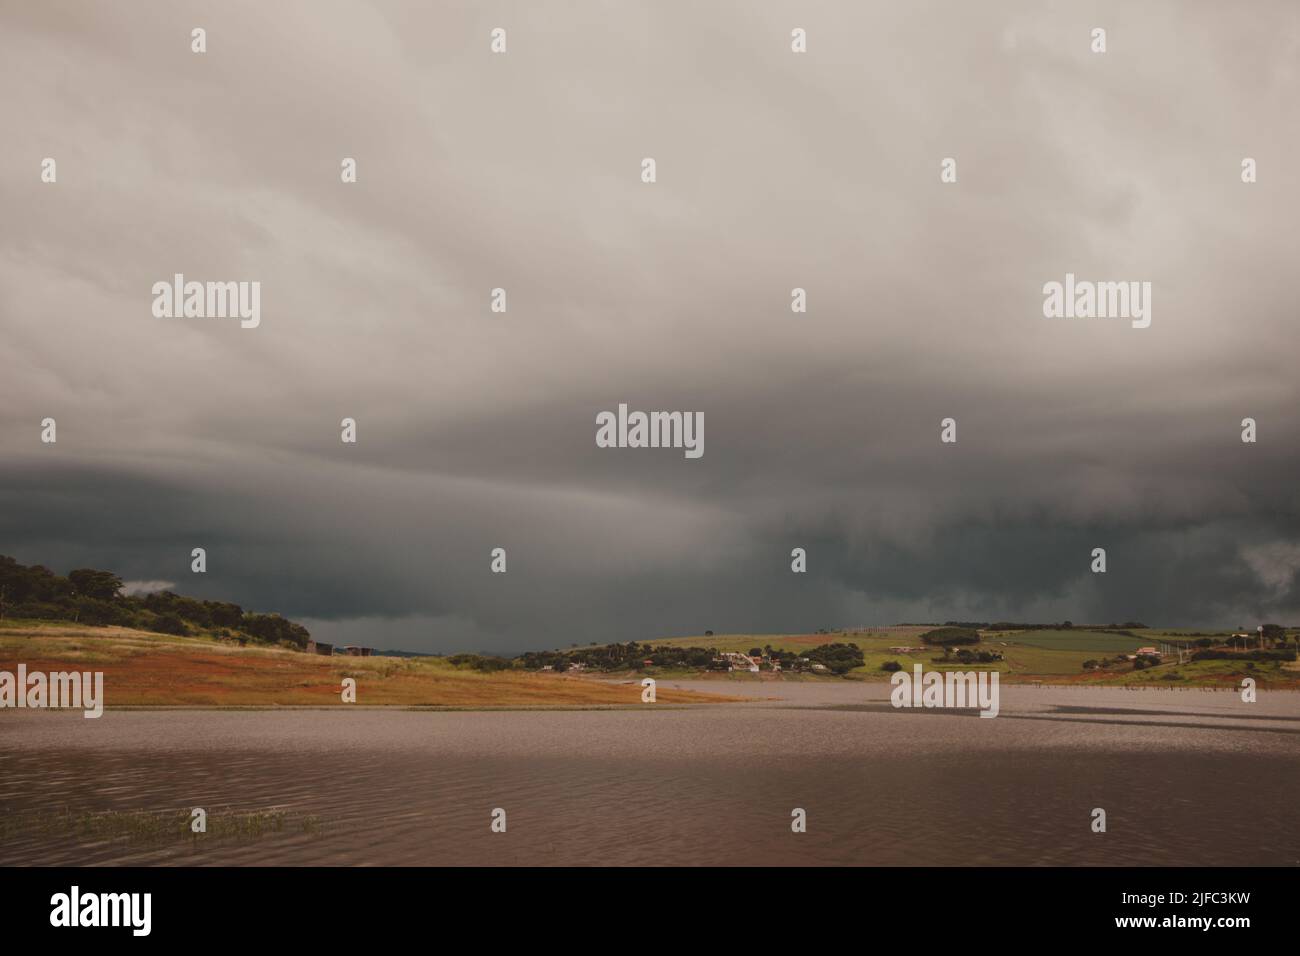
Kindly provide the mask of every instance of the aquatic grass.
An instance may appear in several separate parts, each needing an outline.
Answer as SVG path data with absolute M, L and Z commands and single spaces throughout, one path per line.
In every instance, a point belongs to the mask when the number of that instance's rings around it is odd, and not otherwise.
M 206 821 L 206 832 L 196 833 L 191 830 L 192 809 L 112 811 L 90 811 L 59 807 L 15 813 L 0 813 L 0 843 L 32 835 L 83 842 L 120 842 L 132 845 L 159 846 L 189 842 L 196 844 L 208 842 L 251 842 L 270 836 L 300 833 L 320 837 L 327 829 L 324 819 L 316 814 L 298 814 L 276 807 L 258 810 L 210 809 Z

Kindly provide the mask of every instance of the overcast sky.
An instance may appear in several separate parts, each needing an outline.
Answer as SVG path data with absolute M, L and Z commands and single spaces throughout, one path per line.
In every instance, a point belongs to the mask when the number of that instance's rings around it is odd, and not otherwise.
M 1212 3 L 529 3 L 9 3 L 0 9 L 0 552 L 63 572 L 86 565 L 305 621 L 322 638 L 423 651 L 510 651 L 598 641 L 956 619 L 1226 626 L 1300 622 L 1300 340 L 1298 336 L 1300 5 Z M 151 286 L 172 278 L 261 282 L 261 324 L 153 316 Z M 703 412 L 706 451 L 596 448 L 596 414 L 618 407 Z M 1043 318 L 1043 283 L 1079 279 L 1152 282 L 1152 320 Z M 207 548 L 208 573 L 190 573 L 191 548 Z M 507 549 L 508 573 L 490 573 L 491 548 Z M 58 444 L 40 443 L 42 418 L 57 419 Z M 807 548 L 808 573 L 791 573 L 791 548 Z M 957 443 L 940 443 L 940 419 L 957 419 Z M 340 442 L 341 418 L 357 419 L 357 444 Z M 939 182 L 942 158 L 957 159 L 958 182 Z M 1241 183 L 1242 157 L 1258 161 L 1258 183 Z M 807 29 L 808 53 L 790 52 L 792 28 Z M 492 28 L 506 28 L 507 54 L 489 51 Z M 489 311 L 492 288 L 507 289 L 507 313 Z M 57 159 L 57 184 L 41 183 L 42 158 Z M 358 182 L 340 182 L 342 158 L 357 159 Z M 807 289 L 808 313 L 791 313 L 793 287 Z M 1094 547 L 1107 549 L 1107 574 L 1090 573 Z M 207 29 L 207 53 L 191 53 L 192 28 Z M 657 183 L 641 182 L 642 158 L 657 160 Z M 1240 441 L 1246 416 L 1258 421 L 1258 443 Z M 1104 55 L 1089 49 L 1096 26 L 1108 30 Z

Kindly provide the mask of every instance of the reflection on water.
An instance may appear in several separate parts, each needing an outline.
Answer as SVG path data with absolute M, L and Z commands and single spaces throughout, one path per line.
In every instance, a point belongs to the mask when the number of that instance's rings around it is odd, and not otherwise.
M 845 706 L 862 688 L 848 688 L 793 704 L 587 712 L 111 712 L 95 723 L 52 713 L 0 720 L 0 810 L 11 821 L 35 809 L 66 806 L 73 813 L 234 807 L 321 818 L 320 833 L 291 828 L 252 839 L 144 844 L 0 827 L 0 860 L 8 864 L 716 864 L 1178 864 L 1297 864 L 1300 838 L 1291 805 L 1300 789 L 1300 701 L 1244 714 L 1227 699 L 1099 700 L 1046 691 L 1004 694 L 1004 715 L 992 721 L 954 714 Z M 490 832 L 490 812 L 497 806 L 507 811 L 507 833 Z M 1108 833 L 1089 831 L 1093 807 L 1107 809 Z M 807 809 L 808 832 L 789 831 L 794 807 Z

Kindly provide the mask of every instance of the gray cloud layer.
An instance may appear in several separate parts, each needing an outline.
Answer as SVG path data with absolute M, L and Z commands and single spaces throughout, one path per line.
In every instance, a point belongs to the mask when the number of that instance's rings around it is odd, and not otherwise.
M 0 204 L 0 399 L 0 551 L 63 569 L 88 564 L 308 620 L 317 631 L 385 647 L 512 650 L 580 641 L 962 617 L 1212 624 L 1298 618 L 1300 554 L 1295 294 L 1300 14 L 1294 4 L 1046 4 L 992 4 L 437 4 L 29 4 L 0 12 Z M 1153 322 L 1043 319 L 1041 286 L 1065 275 L 1153 282 Z M 706 454 L 595 448 L 595 414 L 618 406 L 703 411 Z M 149 288 L 173 275 L 262 282 L 262 323 L 153 318 Z M 189 574 L 189 550 L 208 547 L 209 574 Z M 488 31 L 509 30 L 509 54 L 489 55 Z M 809 54 L 789 53 L 790 27 L 809 30 Z M 943 156 L 958 158 L 959 184 L 937 182 Z M 958 444 L 939 444 L 939 419 L 958 418 Z M 489 574 L 488 551 L 508 548 L 509 573 Z M 338 442 L 341 417 L 359 420 L 358 445 Z M 809 549 L 809 574 L 789 573 L 793 546 Z M 1089 53 L 1089 29 L 1107 27 L 1109 52 Z M 1241 157 L 1258 159 L 1260 182 L 1239 183 Z M 358 159 L 359 183 L 339 183 L 341 157 Z M 58 419 L 58 445 L 38 443 L 43 417 Z M 1107 575 L 1088 573 L 1091 548 L 1109 551 Z M 209 53 L 189 53 L 191 27 L 207 28 Z M 641 157 L 657 158 L 659 183 L 639 183 Z M 58 185 L 38 181 L 42 157 L 58 159 Z M 1239 442 L 1244 416 L 1259 420 L 1259 444 Z M 789 312 L 792 287 L 808 289 L 809 313 Z M 491 314 L 488 292 L 506 287 L 509 313 Z

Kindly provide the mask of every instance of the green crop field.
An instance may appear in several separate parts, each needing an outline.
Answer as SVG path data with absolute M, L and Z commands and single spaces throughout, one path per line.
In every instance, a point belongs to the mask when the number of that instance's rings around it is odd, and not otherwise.
M 1130 637 L 1120 634 L 1099 632 L 1081 629 L 995 632 L 983 633 L 984 642 L 993 646 L 999 646 L 1004 643 L 1056 651 L 1087 651 L 1091 656 L 1133 653 L 1137 648 L 1158 643 L 1160 638 L 1150 633 L 1135 632 L 1138 636 Z

